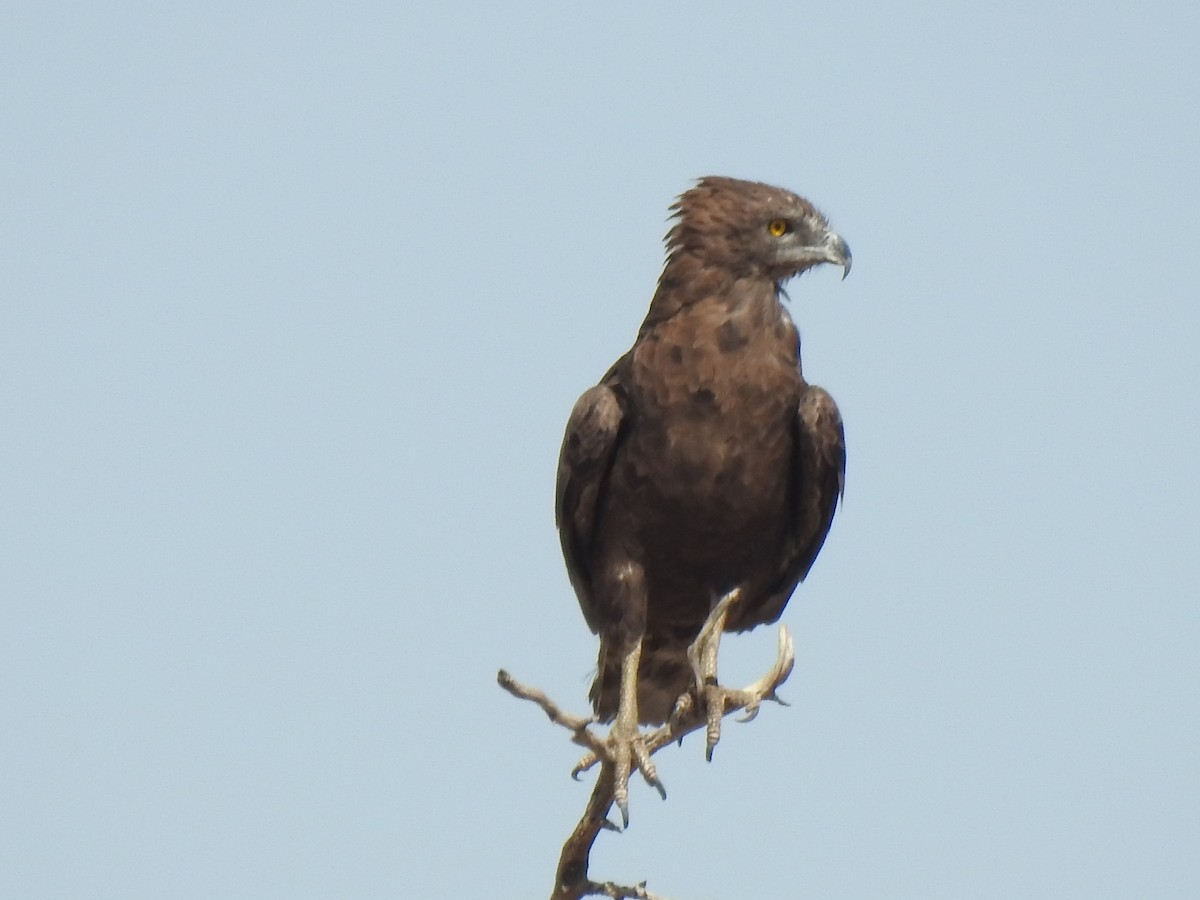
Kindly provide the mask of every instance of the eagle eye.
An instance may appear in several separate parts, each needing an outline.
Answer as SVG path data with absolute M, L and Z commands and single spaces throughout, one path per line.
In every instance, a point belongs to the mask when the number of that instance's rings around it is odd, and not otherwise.
M 775 237 L 780 237 L 787 233 L 791 230 L 791 225 L 786 219 L 780 218 L 774 218 L 767 224 L 767 229 L 770 234 Z

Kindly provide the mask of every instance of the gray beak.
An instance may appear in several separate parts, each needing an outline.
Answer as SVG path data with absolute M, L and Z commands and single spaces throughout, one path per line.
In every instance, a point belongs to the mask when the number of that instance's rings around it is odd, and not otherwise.
M 849 246 L 841 236 L 831 231 L 826 234 L 823 244 L 823 248 L 825 252 L 825 261 L 839 265 L 843 268 L 843 280 L 849 274 L 852 264 L 852 256 Z

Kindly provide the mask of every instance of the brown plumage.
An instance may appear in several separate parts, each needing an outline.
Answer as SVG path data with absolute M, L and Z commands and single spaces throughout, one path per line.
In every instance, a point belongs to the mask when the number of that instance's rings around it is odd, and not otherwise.
M 587 623 L 601 638 L 598 672 L 590 694 L 598 717 L 633 723 L 662 723 L 695 679 L 685 652 L 720 597 L 738 587 L 742 596 L 731 611 L 726 629 L 739 632 L 777 619 L 822 547 L 843 487 L 845 449 L 841 417 L 830 395 L 801 376 L 798 333 L 780 300 L 782 282 L 824 261 L 850 269 L 850 250 L 811 203 L 787 191 L 752 182 L 709 176 L 679 198 L 666 242 L 668 257 L 648 312 L 631 349 L 575 404 L 566 431 L 558 468 L 556 518 L 568 571 Z M 624 692 L 637 709 L 622 709 L 621 662 L 638 658 L 636 694 L 630 684 Z

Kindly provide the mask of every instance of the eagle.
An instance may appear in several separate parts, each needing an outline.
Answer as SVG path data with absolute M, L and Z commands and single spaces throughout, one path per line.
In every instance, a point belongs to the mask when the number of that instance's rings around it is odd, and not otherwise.
M 802 376 L 798 331 L 782 301 L 787 280 L 825 262 L 850 270 L 852 257 L 846 242 L 811 203 L 790 191 L 755 182 L 710 175 L 677 198 L 666 240 L 666 260 L 646 316 L 631 348 L 575 403 L 564 434 L 557 474 L 555 518 L 568 573 L 588 627 L 600 637 L 598 665 L 590 697 L 597 720 L 614 723 L 609 738 L 617 763 L 618 803 L 627 823 L 627 780 L 633 764 L 661 791 L 638 726 L 666 723 L 681 697 L 690 693 L 709 706 L 723 703 L 715 672 L 716 646 L 722 630 L 740 632 L 778 619 L 797 584 L 806 577 L 824 542 L 844 487 L 846 453 L 842 419 L 832 397 Z M 711 653 L 701 653 L 697 642 L 711 642 Z M 706 656 L 712 665 L 701 667 L 694 661 Z M 714 630 L 711 617 L 722 608 Z

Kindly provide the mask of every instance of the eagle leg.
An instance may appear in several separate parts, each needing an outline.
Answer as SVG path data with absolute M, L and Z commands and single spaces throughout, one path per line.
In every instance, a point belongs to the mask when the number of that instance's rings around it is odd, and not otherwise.
M 662 798 L 666 800 L 666 792 L 651 760 L 645 737 L 640 731 L 637 700 L 637 679 L 643 641 L 639 638 L 622 658 L 617 716 L 610 730 L 607 743 L 614 769 L 614 800 L 620 811 L 624 828 L 629 825 L 628 782 L 634 767 L 642 774 L 647 783 L 656 789 Z
M 740 589 L 733 589 L 716 604 L 687 653 L 693 669 L 698 697 L 704 703 L 706 720 L 706 759 L 710 762 L 721 733 L 721 722 L 727 709 L 745 708 L 746 714 L 741 721 L 749 721 L 757 715 L 762 701 L 769 700 L 784 703 L 776 693 L 776 689 L 790 673 L 793 661 L 790 637 L 785 630 L 781 630 L 781 644 L 779 660 L 768 675 L 746 688 L 740 690 L 725 688 L 717 681 L 717 664 L 719 645 L 730 610 L 740 597 Z
M 694 673 L 697 693 L 704 703 L 707 721 L 706 738 L 706 760 L 711 761 L 714 749 L 720 738 L 721 722 L 724 715 L 726 698 L 730 692 L 720 686 L 717 679 L 717 663 L 720 640 L 724 630 L 729 611 L 740 597 L 740 590 L 735 588 L 721 598 L 710 613 L 693 643 L 689 646 L 687 654 Z

